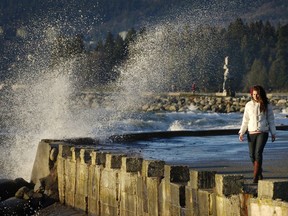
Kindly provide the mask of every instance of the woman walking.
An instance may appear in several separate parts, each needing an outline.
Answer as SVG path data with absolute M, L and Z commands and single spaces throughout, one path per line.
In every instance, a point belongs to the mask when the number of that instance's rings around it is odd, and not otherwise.
M 254 167 L 253 179 L 253 183 L 258 183 L 258 180 L 263 180 L 262 169 L 263 151 L 267 141 L 270 131 L 272 138 L 272 142 L 274 142 L 276 138 L 276 129 L 274 121 L 274 116 L 271 104 L 269 102 L 265 91 L 262 86 L 256 85 L 251 89 L 251 93 L 252 99 L 245 105 L 245 109 L 239 134 L 239 140 L 241 141 L 245 140 L 243 138 L 244 134 L 248 131 L 247 136 L 249 148 L 249 154 Z

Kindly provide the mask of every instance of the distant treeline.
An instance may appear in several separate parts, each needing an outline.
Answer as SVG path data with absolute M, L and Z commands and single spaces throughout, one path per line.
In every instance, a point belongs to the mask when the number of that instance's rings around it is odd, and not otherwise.
M 288 91 L 287 49 L 288 32 L 286 23 L 275 26 L 278 20 L 285 20 L 287 7 L 286 0 L 271 1 L 267 0 L 252 1 L 248 0 L 222 1 L 182 0 L 112 0 L 108 1 L 102 0 L 63 0 L 57 1 L 45 0 L 41 1 L 31 0 L 0 0 L 0 66 L 0 81 L 11 78 L 15 69 L 15 62 L 22 58 L 26 50 L 22 48 L 23 42 L 21 38 L 15 36 L 22 27 L 28 32 L 32 22 L 37 21 L 35 25 L 45 23 L 46 19 L 52 24 L 60 22 L 66 24 L 61 28 L 69 32 L 75 29 L 75 37 L 69 38 L 62 36 L 57 39 L 52 54 L 53 63 L 57 64 L 61 58 L 69 58 L 76 55 L 81 57 L 82 65 L 80 74 L 85 86 L 92 87 L 96 84 L 106 84 L 116 81 L 120 74 L 115 68 L 124 63 L 131 53 L 128 45 L 137 40 L 140 35 L 148 37 L 143 29 L 139 30 L 144 22 L 172 14 L 172 21 L 176 13 L 168 13 L 174 10 L 189 8 L 203 9 L 211 12 L 214 7 L 216 11 L 226 10 L 241 15 L 249 11 L 246 20 L 253 11 L 264 20 L 274 20 L 273 24 L 265 21 L 245 22 L 241 19 L 230 21 L 225 15 L 225 27 L 201 25 L 196 28 L 188 25 L 180 31 L 171 32 L 178 40 L 177 42 L 167 40 L 167 46 L 173 44 L 174 48 L 183 49 L 187 58 L 182 68 L 172 71 L 171 81 L 165 88 L 169 88 L 173 85 L 177 90 L 190 91 L 192 83 L 196 83 L 196 89 L 203 91 L 223 91 L 224 57 L 229 56 L 229 77 L 227 84 L 231 91 L 247 91 L 250 86 L 257 83 L 273 91 Z M 85 46 L 85 42 L 99 38 L 98 45 L 91 47 Z M 130 29 L 125 39 L 121 37 L 116 33 L 124 29 Z M 260 10 L 248 10 L 253 8 Z
M 228 69 L 229 67 L 229 76 L 225 87 L 232 91 L 247 91 L 252 85 L 259 84 L 263 86 L 268 90 L 279 91 L 288 91 L 288 24 L 275 27 L 268 22 L 264 23 L 261 21 L 249 23 L 244 23 L 241 19 L 237 19 L 226 28 L 199 26 L 196 30 L 188 27 L 182 32 L 177 32 L 182 43 L 179 42 L 179 49 L 192 50 L 198 50 L 197 53 L 190 53 L 191 57 L 181 71 L 177 71 L 173 79 L 171 77 L 171 86 L 175 85 L 177 90 L 186 91 L 191 91 L 192 82 L 196 84 L 196 88 L 202 91 L 222 91 L 224 78 L 224 59 L 227 55 L 229 58 Z M 140 35 L 145 35 L 145 28 L 137 33 L 134 29 L 130 29 L 125 39 L 119 36 L 108 33 L 104 41 L 99 41 L 93 50 L 85 50 L 84 46 L 79 46 L 79 39 L 78 37 L 74 46 L 78 47 L 76 53 L 85 53 L 85 59 L 86 69 L 81 71 L 81 75 L 85 81 L 86 85 L 92 87 L 96 84 L 110 83 L 118 79 L 119 74 L 115 67 L 122 64 L 129 56 L 129 44 L 137 39 Z M 54 53 L 55 59 L 59 59 L 59 55 L 64 57 L 68 53 L 75 53 L 75 49 L 71 46 L 69 50 L 59 52 L 60 44 L 58 44 Z

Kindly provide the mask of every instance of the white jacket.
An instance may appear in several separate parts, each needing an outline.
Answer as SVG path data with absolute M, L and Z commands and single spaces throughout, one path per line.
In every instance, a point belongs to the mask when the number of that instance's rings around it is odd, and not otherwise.
M 238 134 L 243 135 L 247 130 L 250 132 L 260 131 L 263 132 L 269 132 L 269 130 L 272 135 L 276 135 L 276 129 L 274 121 L 274 116 L 271 104 L 268 104 L 267 109 L 265 113 L 261 112 L 260 114 L 260 104 L 252 100 L 246 104 L 241 127 Z

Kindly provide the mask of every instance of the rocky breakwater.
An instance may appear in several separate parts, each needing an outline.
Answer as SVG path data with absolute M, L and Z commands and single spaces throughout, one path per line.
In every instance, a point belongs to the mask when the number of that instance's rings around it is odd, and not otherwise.
M 244 112 L 244 108 L 246 103 L 251 100 L 250 95 L 246 94 L 239 95 L 234 97 L 227 97 L 211 95 L 205 95 L 183 94 L 180 93 L 176 94 L 167 94 L 151 96 L 148 100 L 148 102 L 141 107 L 142 111 L 149 112 L 169 111 L 176 112 L 186 112 L 192 110 L 206 111 L 215 112 L 225 113 L 236 112 Z M 284 110 L 288 113 L 288 101 L 287 96 L 278 96 L 268 95 L 271 103 L 274 107 L 274 109 L 278 109 L 280 111 Z
M 193 110 L 197 110 L 207 112 L 217 112 L 221 113 L 240 112 L 244 112 L 245 105 L 251 98 L 250 94 L 240 93 L 236 94 L 234 97 L 226 96 L 219 96 L 215 93 L 206 94 L 202 93 L 195 93 L 175 92 L 173 93 L 151 94 L 143 95 L 142 104 L 139 105 L 138 110 L 146 112 L 185 112 Z M 77 95 L 74 99 L 74 105 L 82 107 L 89 107 L 93 108 L 113 106 L 113 101 L 108 93 L 87 92 L 83 92 Z M 278 94 L 275 93 L 267 95 L 274 108 L 280 111 L 288 112 L 288 94 Z

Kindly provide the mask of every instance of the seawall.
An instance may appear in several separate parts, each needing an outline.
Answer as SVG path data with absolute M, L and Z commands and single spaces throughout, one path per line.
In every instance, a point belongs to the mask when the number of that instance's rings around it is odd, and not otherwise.
M 160 216 L 192 216 L 196 215 L 203 216 L 207 215 L 218 216 L 244 215 L 257 216 L 275 215 L 280 216 L 288 216 L 288 180 L 261 180 L 258 184 L 258 191 L 245 184 L 243 176 L 236 174 L 219 174 L 215 171 L 202 171 L 192 170 L 185 166 L 167 164 L 163 161 L 153 160 L 146 160 L 142 158 L 127 154 L 106 152 L 97 140 L 85 139 L 78 139 L 74 140 L 42 140 L 39 144 L 31 179 L 37 185 L 39 180 L 51 175 L 51 170 L 56 169 L 59 201 L 63 205 L 68 206 L 82 211 L 88 215 L 103 215 Z

